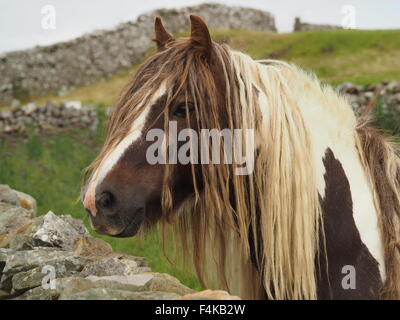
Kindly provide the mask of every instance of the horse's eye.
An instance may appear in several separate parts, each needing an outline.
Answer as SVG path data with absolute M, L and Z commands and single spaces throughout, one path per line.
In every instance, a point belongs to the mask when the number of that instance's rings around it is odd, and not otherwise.
M 178 105 L 174 113 L 174 116 L 178 117 L 182 117 L 182 118 L 186 117 L 186 115 L 187 111 L 191 112 L 190 111 L 193 107 L 194 106 L 190 103 L 182 103 Z

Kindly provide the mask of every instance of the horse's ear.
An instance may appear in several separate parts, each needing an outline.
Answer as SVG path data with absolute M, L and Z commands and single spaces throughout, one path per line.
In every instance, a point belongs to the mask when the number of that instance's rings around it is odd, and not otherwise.
M 211 56 L 212 50 L 212 42 L 210 34 L 207 26 L 203 20 L 199 17 L 195 15 L 190 15 L 191 27 L 191 39 L 192 43 L 196 45 L 198 48 L 202 50 L 204 55 L 207 59 Z
M 171 34 L 166 31 L 163 25 L 160 17 L 156 17 L 155 20 L 155 37 L 153 40 L 157 45 L 159 51 L 160 51 L 164 50 L 167 43 L 174 40 L 174 39 Z

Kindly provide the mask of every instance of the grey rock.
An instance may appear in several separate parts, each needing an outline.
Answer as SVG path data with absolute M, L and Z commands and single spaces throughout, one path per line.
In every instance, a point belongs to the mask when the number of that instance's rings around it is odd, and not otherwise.
M 82 109 L 82 103 L 79 101 L 68 101 L 64 103 L 66 108 L 69 109 L 75 109 L 79 110 Z
M 31 224 L 21 232 L 11 237 L 9 243 L 9 248 L 15 251 L 24 250 L 30 250 L 34 249 L 35 245 L 33 241 L 33 236 L 39 227 L 43 222 L 43 216 L 39 216 L 39 217 L 34 218 Z
M 6 264 L 4 268 L 0 283 L 0 289 L 7 291 L 10 291 L 12 287 L 12 279 L 15 274 L 31 270 L 37 268 L 42 268 L 45 266 L 53 266 L 58 273 L 79 273 L 87 262 L 86 258 L 74 256 L 72 252 L 62 251 L 51 248 L 41 248 L 39 249 L 23 251 L 18 251 L 7 257 Z
M 131 275 L 139 273 L 139 268 L 137 264 L 134 260 L 122 259 L 115 257 L 106 258 L 101 260 L 92 262 L 85 266 L 80 275 L 80 276 L 85 277 L 92 275 L 93 276 L 110 276 L 115 275 L 124 276 Z
M 10 245 L 10 241 L 17 235 L 25 231 L 32 223 L 32 212 L 27 210 L 23 208 L 4 203 L 0 203 L 0 248 L 8 248 Z
M 66 221 L 71 218 L 62 218 L 56 215 L 50 211 L 44 216 L 42 225 L 39 227 L 33 236 L 33 242 L 35 246 L 40 246 L 57 247 L 62 248 L 68 250 L 72 250 L 76 239 L 80 234 L 79 232 L 85 231 L 80 224 L 77 228 L 72 224 Z
M 4 267 L 5 267 L 8 256 L 15 252 L 14 251 L 10 249 L 0 248 L 0 280 Z
M 62 293 L 59 298 L 59 300 L 177 300 L 180 296 L 174 293 L 164 292 L 151 291 L 145 292 L 134 292 L 125 290 L 105 288 L 94 288 L 75 293 L 69 294 Z
M 6 292 L 7 291 L 0 290 L 0 300 L 2 300 L 7 299 L 11 297 L 10 293 Z
M 197 292 L 185 295 L 180 298 L 182 300 L 240 300 L 240 298 L 239 297 L 230 295 L 228 292 L 219 290 L 205 290 L 203 291 Z
M 12 277 L 12 293 L 20 293 L 36 287 L 42 286 L 44 282 L 49 285 L 49 279 L 47 279 L 52 269 L 49 269 L 48 264 L 47 266 L 34 268 L 25 272 L 21 272 L 16 274 Z M 55 276 L 54 280 L 72 275 L 76 273 L 74 270 L 68 270 L 65 265 L 61 265 L 61 267 L 56 269 L 54 267 Z M 46 279 L 43 278 L 47 277 Z
M 60 292 L 56 290 L 46 289 L 40 286 L 26 291 L 22 294 L 21 294 L 17 296 L 12 300 L 55 300 L 59 297 L 60 293 Z
M 74 218 L 70 215 L 62 215 L 58 217 L 63 220 L 70 225 L 77 231 L 79 235 L 89 235 L 89 231 L 86 228 L 82 220 Z
M 115 275 L 111 276 L 105 276 L 101 277 L 93 276 L 86 277 L 85 279 L 90 280 L 98 284 L 99 287 L 114 287 L 118 289 L 137 291 L 155 291 L 172 292 L 181 295 L 189 294 L 195 291 L 187 287 L 182 284 L 175 278 L 171 276 L 166 274 L 154 273 L 142 273 L 144 274 L 139 274 L 124 276 L 119 276 Z
M 80 256 L 85 256 L 85 257 L 98 259 L 102 257 L 106 256 L 112 253 L 112 249 L 111 245 L 104 241 L 103 240 L 86 235 L 80 235 L 75 239 L 74 246 L 74 254 Z
M 33 269 L 25 272 L 21 272 L 16 274 L 12 277 L 12 288 L 13 292 L 21 292 L 40 286 L 44 277 L 47 274 L 42 272 L 41 268 L 35 268 Z
M 27 115 L 29 115 L 36 111 L 37 107 L 36 103 L 31 103 L 27 104 L 28 105 L 22 107 L 22 111 Z
M 15 191 L 8 186 L 9 185 L 0 185 L 0 202 L 2 202 L 17 206 L 21 205 L 20 204 L 18 197 Z
M 19 200 L 20 206 L 28 210 L 32 210 L 34 215 L 36 215 L 37 211 L 37 203 L 35 199 L 31 196 L 22 192 L 14 190 Z

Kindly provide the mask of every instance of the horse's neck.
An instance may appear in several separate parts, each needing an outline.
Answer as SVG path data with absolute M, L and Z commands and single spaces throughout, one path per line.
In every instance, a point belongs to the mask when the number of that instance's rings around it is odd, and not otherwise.
M 351 108 L 345 99 L 341 98 L 330 88 L 321 89 L 318 83 L 301 73 L 297 79 L 289 79 L 289 85 L 293 91 L 293 97 L 296 102 L 306 124 L 311 140 L 319 194 L 324 198 L 326 189 L 326 170 L 323 160 L 327 155 L 327 150 L 332 150 L 334 157 L 341 163 L 350 187 L 354 222 L 362 241 L 379 264 L 380 272 L 383 279 L 385 278 L 385 273 L 382 243 L 379 230 L 378 217 L 374 203 L 372 190 L 360 159 L 359 152 L 356 147 L 357 131 L 356 132 L 357 121 Z

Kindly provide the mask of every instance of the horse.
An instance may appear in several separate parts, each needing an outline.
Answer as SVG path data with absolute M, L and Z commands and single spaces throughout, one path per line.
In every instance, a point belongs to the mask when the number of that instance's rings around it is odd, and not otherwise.
M 121 94 L 116 106 L 109 118 L 105 142 L 98 156 L 85 171 L 82 187 L 82 202 L 88 213 L 94 231 L 116 237 L 129 237 L 146 233 L 155 226 L 160 226 L 164 240 L 172 233 L 175 239 L 177 252 L 191 259 L 201 285 L 206 288 L 222 289 L 246 299 L 400 299 L 400 161 L 398 146 L 372 124 L 370 115 L 356 116 L 346 98 L 329 86 L 321 84 L 316 76 L 286 62 L 271 60 L 256 61 L 247 55 L 233 50 L 228 45 L 212 41 L 207 24 L 198 16 L 190 15 L 191 37 L 175 39 L 164 27 L 159 16 L 155 20 L 155 40 L 158 49 L 138 69 Z M 146 155 L 156 139 L 147 139 L 151 130 L 167 131 L 172 121 L 178 130 L 189 128 L 198 135 L 204 129 L 253 130 L 254 170 L 248 174 L 237 174 L 238 163 L 169 163 L 149 163 Z M 160 143 L 163 155 L 167 154 L 169 140 L 167 134 Z M 179 148 L 191 139 L 178 140 Z M 246 142 L 242 139 L 238 147 L 244 149 Z

